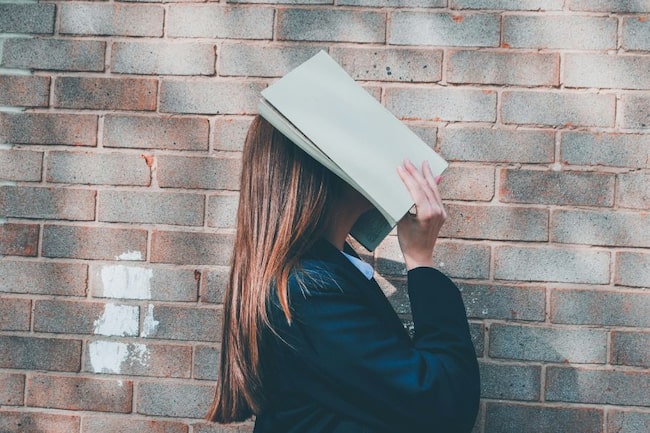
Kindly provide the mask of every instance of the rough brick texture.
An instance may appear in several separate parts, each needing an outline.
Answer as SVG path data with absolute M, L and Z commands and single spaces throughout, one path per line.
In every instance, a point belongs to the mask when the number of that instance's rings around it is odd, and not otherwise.
M 650 23 L 649 0 L 272 0 L 79 2 L 0 0 L 0 431 L 10 433 L 252 433 L 251 420 L 225 427 L 203 421 L 219 370 L 222 311 L 236 226 L 243 144 L 263 89 L 320 50 L 326 51 L 370 93 L 450 163 L 439 187 L 449 215 L 434 251 L 433 263 L 457 283 L 463 297 L 482 377 L 480 414 L 472 433 L 647 433 L 650 429 L 650 360 Z M 395 231 L 373 252 L 358 251 L 374 267 L 376 279 L 407 328 L 413 330 L 402 254 Z

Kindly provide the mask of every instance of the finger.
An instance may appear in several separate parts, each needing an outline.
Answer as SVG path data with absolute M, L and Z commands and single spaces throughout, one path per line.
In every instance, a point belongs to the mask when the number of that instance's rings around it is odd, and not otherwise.
M 405 185 L 416 205 L 422 207 L 428 200 L 421 186 L 414 177 L 411 172 L 407 170 L 406 166 L 398 166 L 397 169 L 399 175 Z
M 427 183 L 427 185 L 430 191 L 429 194 L 433 198 L 432 202 L 440 204 L 442 203 L 442 198 L 438 186 L 438 182 L 434 176 L 428 161 L 423 161 L 422 166 L 422 172 Z
M 424 176 L 424 171 L 421 173 L 418 169 L 412 162 L 407 160 L 404 165 L 408 169 L 410 173 L 418 183 L 428 201 L 431 202 L 435 201 L 435 195 L 432 194 L 430 184 Z

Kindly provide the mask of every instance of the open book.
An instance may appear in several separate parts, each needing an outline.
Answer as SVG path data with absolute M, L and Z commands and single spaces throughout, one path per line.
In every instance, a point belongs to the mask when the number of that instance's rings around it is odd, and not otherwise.
M 435 176 L 441 174 L 448 164 L 415 134 L 360 86 L 325 52 L 321 51 L 313 57 L 264 90 L 258 109 L 259 114 L 294 143 L 362 194 L 374 205 L 375 209 L 364 214 L 352 229 L 351 235 L 369 251 L 373 251 L 377 246 L 415 203 L 395 169 L 407 158 L 420 168 L 422 161 L 428 161 Z

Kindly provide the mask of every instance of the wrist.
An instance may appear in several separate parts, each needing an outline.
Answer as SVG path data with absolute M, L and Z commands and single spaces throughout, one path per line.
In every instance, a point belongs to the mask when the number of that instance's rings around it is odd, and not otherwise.
M 405 255 L 405 264 L 407 271 L 420 267 L 427 267 L 434 268 L 435 266 L 432 257 L 425 258 L 423 257 L 417 258 L 409 257 Z

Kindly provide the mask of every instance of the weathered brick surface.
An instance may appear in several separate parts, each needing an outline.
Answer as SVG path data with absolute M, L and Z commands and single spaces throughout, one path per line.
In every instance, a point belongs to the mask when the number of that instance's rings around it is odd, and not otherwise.
M 95 191 L 84 189 L 35 187 L 1 186 L 0 191 L 0 214 L 9 217 L 69 220 L 93 220 L 95 215 Z
M 158 168 L 158 182 L 161 187 L 196 189 L 215 189 L 238 190 L 240 178 L 241 160 L 236 158 L 195 157 L 173 156 L 161 156 L 157 158 Z
M 646 129 L 650 124 L 650 96 L 645 95 L 625 94 L 621 97 L 619 113 L 620 119 L 619 121 L 622 127 L 636 129 Z
M 514 169 L 501 170 L 500 199 L 505 202 L 516 203 L 550 204 L 559 205 L 592 206 L 611 207 L 614 203 L 615 177 L 605 173 L 589 172 L 549 171 Z
M 8 406 L 19 406 L 23 404 L 24 398 L 24 394 L 25 376 L 21 374 L 0 373 L 0 404 Z M 1 422 L 0 420 L 0 428 L 3 428 Z
M 473 318 L 536 321 L 545 321 L 545 289 L 539 286 L 527 287 L 461 283 L 459 286 L 465 305 L 468 317 Z
M 588 325 L 646 327 L 650 327 L 650 316 L 646 313 L 650 307 L 650 294 L 633 292 L 617 292 L 601 290 L 572 290 L 554 289 L 551 296 L 551 312 L 550 317 L 553 322 L 567 324 Z
M 175 302 L 195 302 L 198 297 L 198 291 L 200 272 L 192 269 L 173 269 L 155 266 L 137 266 L 117 264 L 94 264 L 90 266 L 89 277 L 89 286 L 93 296 L 114 299 L 145 299 Z
M 460 205 L 447 205 L 448 218 L 440 233 L 445 237 L 476 239 L 511 240 L 536 241 L 544 241 L 548 239 L 548 211 L 540 209 L 533 209 L 521 207 Z
M 163 80 L 160 87 L 160 111 L 168 113 L 222 114 L 252 114 L 257 112 L 260 91 L 266 86 L 261 82 L 218 81 L 211 79 L 206 81 L 194 80 L 190 81 L 170 80 Z
M 0 336 L 0 368 L 55 371 L 78 372 L 80 368 L 81 350 L 81 340 L 6 336 Z
M 15 181 L 21 181 L 36 182 L 41 180 L 43 153 L 23 150 L 0 150 L 0 180 Z
M 432 259 L 460 288 L 470 322 L 470 333 L 481 368 L 483 401 L 472 433 L 647 433 L 650 343 L 650 239 L 648 232 L 650 145 L 650 2 L 615 0 L 273 0 L 77 2 L 0 2 L 0 244 L 0 433 L 88 433 L 132 431 L 147 433 L 253 433 L 252 420 L 226 426 L 203 421 L 218 373 L 224 295 L 232 255 L 244 141 L 262 90 L 321 49 L 329 53 L 372 95 L 450 163 L 439 188 L 449 214 Z M 403 259 L 395 231 L 374 252 L 358 251 L 375 269 L 375 278 L 409 331 L 413 331 Z
M 91 3 L 81 3 L 76 2 L 61 4 L 61 17 L 60 32 L 64 34 L 95 35 L 140 36 L 147 36 L 158 37 L 163 35 L 163 25 L 164 11 L 163 7 L 156 5 L 111 4 Z
M 112 45 L 112 62 L 111 71 L 118 73 L 135 74 L 192 75 L 212 75 L 215 71 L 215 45 L 207 43 L 200 44 L 194 43 L 136 42 L 118 42 Z
M 0 265 L 0 292 L 71 296 L 84 296 L 86 292 L 87 270 L 87 265 L 83 264 L 19 261 L 1 260 Z
M 479 127 L 448 127 L 440 131 L 440 147 L 441 155 L 449 160 L 486 162 L 539 163 L 548 163 L 554 160 L 554 131 L 541 130 L 517 130 L 495 129 Z
M 468 121 L 483 121 L 488 122 L 496 120 L 496 108 L 497 94 L 492 91 L 483 91 L 475 89 L 449 88 L 437 88 L 433 89 L 429 87 L 415 88 L 386 88 L 386 107 L 399 118 L 407 120 Z
M 650 414 L 643 412 L 620 411 L 616 410 L 608 412 L 607 423 L 607 427 L 608 431 L 620 433 L 641 433 L 648 430 L 650 427 Z
M 80 417 L 76 416 L 56 414 L 49 414 L 33 412 L 23 412 L 2 410 L 0 413 L 0 428 L 3 432 L 12 433 L 58 433 L 62 432 L 76 433 L 80 432 Z
M 531 48 L 599 50 L 612 49 L 616 47 L 617 33 L 617 22 L 615 18 L 574 15 L 510 15 L 504 17 L 503 28 L 503 42 L 506 46 L 514 48 Z
M 34 107 L 42 107 L 48 105 L 50 80 L 48 77 L 38 76 L 6 75 L 0 75 L 0 105 Z M 3 5 L 0 5 L 0 11 L 1 9 Z
M 507 91 L 503 93 L 502 118 L 505 123 L 546 125 L 551 126 L 599 126 L 604 127 L 613 126 L 615 114 L 615 99 L 614 95 L 603 94 L 536 91 Z M 548 107 L 555 107 L 550 111 Z
M 97 141 L 96 135 L 97 127 L 97 116 L 89 115 L 55 113 L 22 113 L 18 114 L 0 113 L 0 143 L 19 144 L 55 144 L 83 146 L 95 146 Z
M 115 417 L 107 417 L 93 416 L 91 417 L 84 417 L 82 433 L 99 433 L 129 431 L 136 431 L 140 433 L 188 433 L 188 426 L 181 422 L 157 420 L 149 420 Z
M 650 231 L 647 230 L 650 225 L 650 215 L 633 212 L 585 210 L 568 210 L 566 211 L 554 211 L 551 216 L 551 239 L 556 242 L 597 245 L 650 247 Z
M 5 298 L 0 297 L 0 331 L 29 331 L 30 327 L 31 309 L 31 301 L 27 299 Z M 0 402 L 2 399 L 2 388 L 0 385 Z M 0 374 L 0 383 L 3 376 Z
M 157 81 L 152 79 L 138 79 L 124 78 L 120 79 L 106 78 L 62 77 L 55 80 L 54 86 L 55 106 L 65 108 L 92 109 L 106 109 L 139 110 L 143 111 L 154 110 L 156 106 Z
M 51 4 L 32 4 L 6 3 L 0 5 L 0 33 L 23 33 L 52 34 L 54 30 L 55 12 L 55 5 Z
M 102 153 L 55 151 L 48 153 L 47 162 L 46 181 L 54 183 L 90 184 L 127 185 L 147 186 L 150 182 L 150 170 L 147 159 L 142 155 L 116 153 Z
M 557 401 L 644 406 L 648 406 L 650 402 L 650 396 L 646 391 L 650 386 L 650 374 L 646 371 L 621 371 L 586 368 L 548 367 L 547 371 L 546 384 L 546 397 L 548 401 Z M 588 387 L 576 386 L 581 383 L 590 383 Z
M 148 415 L 189 418 L 203 418 L 207 412 L 210 404 L 214 395 L 214 389 L 212 386 L 192 384 L 178 384 L 170 383 L 168 384 L 149 382 L 139 384 L 137 391 L 137 396 L 136 409 L 138 413 Z M 186 404 L 191 401 L 193 404 Z
M 650 333 L 639 333 L 631 332 L 617 331 L 612 333 L 612 340 L 611 358 L 613 364 L 631 366 L 650 367 Z
M 622 30 L 623 28 L 622 41 L 622 47 L 628 50 L 642 50 L 646 51 L 650 50 L 650 21 L 647 16 L 635 17 L 627 17 L 623 19 Z
M 235 38 L 244 39 L 271 39 L 273 34 L 274 9 L 270 8 L 249 8 L 233 6 L 223 6 L 215 4 L 193 5 L 173 5 L 168 9 L 167 24 L 167 35 L 173 37 Z
M 125 255 L 129 257 L 137 256 L 137 260 L 146 260 L 147 231 L 140 229 L 121 229 L 115 228 L 57 225 L 44 225 L 42 253 L 46 257 L 61 257 L 85 259 L 116 260 Z
M 481 394 L 482 398 L 533 401 L 540 399 L 541 368 L 538 366 L 527 366 L 508 364 L 483 362 L 479 364 L 480 368 L 481 384 Z
M 626 286 L 641 287 L 650 287 L 650 255 L 646 252 L 620 252 L 616 254 L 616 268 L 615 283 Z
M 603 425 L 604 415 L 602 409 L 582 408 L 571 407 L 571 408 L 522 405 L 503 403 L 495 403 L 487 402 L 485 429 L 490 432 L 515 433 L 526 431 L 535 425 L 535 433 L 555 433 L 565 430 L 569 425 L 573 433 L 603 433 Z
M 61 377 L 45 375 L 35 375 L 28 380 L 26 400 L 28 405 L 38 407 L 54 408 L 72 410 L 83 410 L 107 412 L 126 413 L 131 411 L 133 392 L 133 386 L 131 381 L 121 380 L 108 380 L 80 377 Z M 61 399 L 61 395 L 65 395 L 66 399 Z
M 592 329 L 576 329 L 556 328 L 537 326 L 522 326 L 493 324 L 489 329 L 489 353 L 491 357 L 524 360 L 555 362 L 588 363 L 605 363 L 607 359 L 607 335 L 605 331 Z M 514 340 L 518 344 L 511 344 Z
M 585 248 L 547 247 L 532 247 L 500 246 L 495 249 L 495 278 L 507 280 L 563 282 L 600 284 L 607 284 L 610 279 L 609 265 L 610 259 L 610 253 L 605 251 L 597 251 Z
M 382 12 L 328 9 L 314 9 L 292 8 L 278 11 L 278 22 L 277 39 L 282 40 L 309 41 L 348 41 L 366 43 L 384 43 L 386 36 L 386 14 Z
M 382 49 L 372 48 L 344 48 L 335 47 L 330 50 L 330 54 L 355 80 L 392 81 L 417 82 L 436 82 L 441 80 L 442 51 L 433 49 L 395 48 Z
M 579 165 L 606 166 L 640 168 L 649 168 L 650 154 L 650 136 L 645 134 L 617 134 L 574 132 L 567 132 L 562 134 L 561 143 L 561 154 L 562 162 L 566 164 Z
M 195 117 L 178 117 L 166 116 L 162 117 L 115 115 L 109 115 L 104 118 L 103 133 L 103 143 L 104 147 L 182 150 L 208 150 L 208 138 L 209 124 L 207 119 Z
M 202 225 L 203 221 L 205 197 L 199 194 L 147 192 L 133 191 L 101 191 L 98 196 L 98 220 L 109 222 L 135 222 L 151 224 L 166 224 L 192 226 Z
M 495 47 L 499 45 L 500 17 L 495 14 L 470 14 L 458 15 L 446 13 L 437 13 L 414 11 L 394 11 L 391 15 L 389 43 L 397 45 L 425 45 L 471 47 Z
M 219 54 L 218 74 L 222 76 L 244 76 L 277 77 L 282 76 L 323 49 L 327 49 L 326 45 L 310 46 L 273 46 L 233 42 L 222 43 Z
M 447 81 L 451 83 L 471 83 L 505 85 L 536 86 L 556 86 L 559 82 L 559 56 L 555 54 L 541 54 L 481 51 L 467 50 L 459 50 L 450 52 L 447 62 Z
M 5 224 L 0 224 L 0 255 L 27 256 L 36 256 L 38 251 L 39 226 L 35 224 L 19 224 L 7 223 Z
M 104 56 L 106 48 L 106 42 L 90 40 L 44 39 L 34 39 L 12 38 L 4 41 L 0 61 L 0 66 L 11 68 L 24 68 L 42 70 L 83 71 L 104 71 Z

